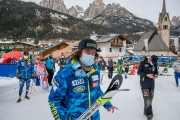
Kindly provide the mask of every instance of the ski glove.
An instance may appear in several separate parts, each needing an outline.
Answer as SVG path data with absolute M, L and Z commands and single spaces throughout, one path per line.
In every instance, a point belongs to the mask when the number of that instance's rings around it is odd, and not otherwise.
M 33 73 L 31 76 L 32 80 L 35 76 Z
M 19 74 L 17 74 L 17 78 L 21 80 L 21 75 Z
M 109 102 L 112 98 L 104 98 L 100 97 L 95 101 L 100 104 Z

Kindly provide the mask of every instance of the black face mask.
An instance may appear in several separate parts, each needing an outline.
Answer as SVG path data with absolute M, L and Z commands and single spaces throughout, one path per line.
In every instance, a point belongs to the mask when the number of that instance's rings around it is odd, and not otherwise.
M 49 58 L 52 58 L 52 56 L 49 56 Z

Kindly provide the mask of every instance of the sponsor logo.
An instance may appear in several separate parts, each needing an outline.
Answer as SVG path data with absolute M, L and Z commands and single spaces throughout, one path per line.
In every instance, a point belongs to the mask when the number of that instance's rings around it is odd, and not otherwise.
M 118 79 L 111 85 L 110 89 L 112 89 L 113 86 L 118 85 L 119 87 L 120 81 Z
M 145 67 L 149 67 L 149 65 L 147 64 L 145 64 Z
M 96 44 L 91 43 L 87 43 L 87 46 L 90 47 L 96 48 Z
M 58 112 L 54 103 L 49 103 L 51 110 L 51 112 L 53 116 L 55 119 L 56 120 L 60 120 L 60 115 L 59 117 Z
M 25 62 L 21 62 L 21 66 L 25 66 Z
M 92 82 L 92 86 L 93 88 L 97 87 L 98 83 L 99 82 Z
M 99 80 L 99 79 L 98 75 L 94 75 L 93 77 L 92 75 L 92 80 L 95 81 Z
M 26 64 L 29 66 L 32 64 L 30 63 Z
M 83 92 L 85 90 L 85 86 L 78 86 L 74 88 L 73 91 L 76 92 Z
M 84 79 L 77 79 L 79 80 L 74 80 L 72 81 L 72 85 L 75 86 L 79 85 L 84 84 Z

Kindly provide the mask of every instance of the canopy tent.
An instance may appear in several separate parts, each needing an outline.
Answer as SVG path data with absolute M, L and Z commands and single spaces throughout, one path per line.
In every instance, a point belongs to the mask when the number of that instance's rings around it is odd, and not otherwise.
M 20 60 L 23 56 L 24 55 L 20 52 L 16 51 L 13 51 L 9 52 L 3 55 L 2 58 L 2 60 L 3 58 L 2 63 L 9 63 L 13 60 Z

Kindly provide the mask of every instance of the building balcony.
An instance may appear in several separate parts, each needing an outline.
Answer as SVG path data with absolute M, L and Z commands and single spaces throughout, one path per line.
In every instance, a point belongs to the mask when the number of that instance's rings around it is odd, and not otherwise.
M 16 51 L 31 51 L 35 49 L 31 48 L 14 48 L 11 50 Z
M 123 42 L 111 42 L 111 46 L 116 47 L 123 47 Z
M 123 47 L 123 42 L 111 42 L 111 46 L 116 47 Z M 135 46 L 132 44 L 126 44 L 126 48 L 133 48 Z

